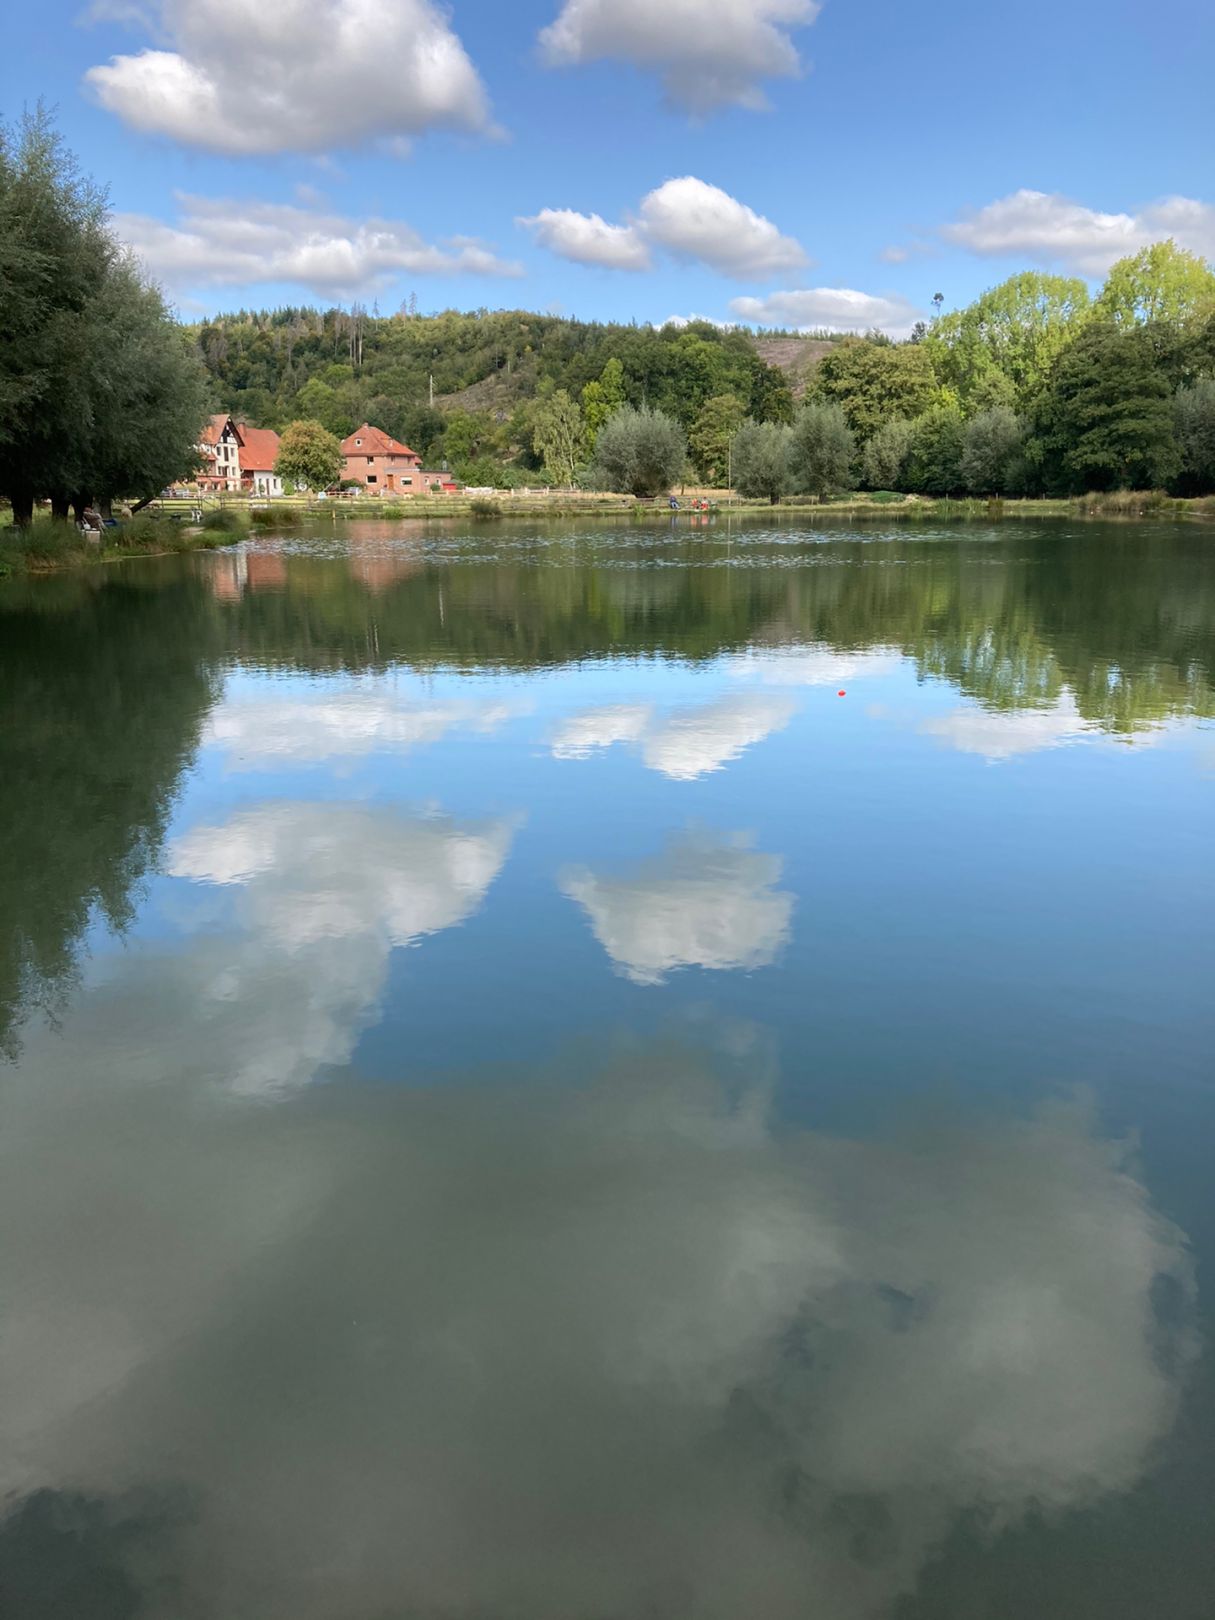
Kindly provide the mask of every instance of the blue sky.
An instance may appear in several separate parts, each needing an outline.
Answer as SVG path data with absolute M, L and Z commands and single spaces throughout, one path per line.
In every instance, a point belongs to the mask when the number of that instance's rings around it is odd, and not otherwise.
M 522 306 L 590 317 L 660 321 L 691 315 L 805 326 L 907 328 L 938 290 L 958 306 L 1015 269 L 1033 266 L 1099 278 L 1113 258 L 1164 235 L 1215 258 L 1215 133 L 1208 68 L 1215 55 L 1215 8 L 1206 0 L 1161 0 L 1149 9 L 1128 0 L 1024 0 L 1016 8 L 946 0 L 931 8 L 871 0 L 633 0 L 278 0 L 200 7 L 185 0 L 51 0 L 6 22 L 5 115 L 44 97 L 85 165 L 110 187 L 116 224 L 186 313 L 289 302 L 376 302 L 385 313 L 415 292 L 420 309 Z

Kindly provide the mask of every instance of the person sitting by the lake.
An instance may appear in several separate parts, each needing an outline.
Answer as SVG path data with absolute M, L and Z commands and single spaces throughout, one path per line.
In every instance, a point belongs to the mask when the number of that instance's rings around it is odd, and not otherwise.
M 674 511 L 679 509 L 679 501 L 673 494 L 669 500 L 669 505 L 671 510 Z
M 81 531 L 89 537 L 94 538 L 100 535 L 103 525 L 100 511 L 90 504 L 81 511 L 80 525 Z

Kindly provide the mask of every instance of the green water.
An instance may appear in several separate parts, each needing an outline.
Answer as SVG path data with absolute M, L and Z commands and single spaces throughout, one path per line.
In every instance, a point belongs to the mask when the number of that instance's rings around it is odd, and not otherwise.
M 667 526 L 331 526 L 206 554 L 0 586 L 0 1611 L 22 1620 L 999 1620 L 1209 1620 L 1215 1608 L 1215 1393 L 1210 1344 L 1215 1228 L 1215 533 L 1203 526 L 1017 524 L 921 532 L 688 523 Z

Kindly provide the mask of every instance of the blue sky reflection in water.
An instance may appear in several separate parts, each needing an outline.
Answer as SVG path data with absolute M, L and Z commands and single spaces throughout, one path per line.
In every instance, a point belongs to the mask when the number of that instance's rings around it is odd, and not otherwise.
M 0 1575 L 34 1620 L 83 1591 L 101 1618 L 377 1620 L 406 1615 L 891 1617 L 1076 1616 L 1207 1615 L 1212 1582 L 1211 1192 L 1215 588 L 1203 529 L 1017 527 L 906 538 L 799 530 L 482 529 L 461 537 L 364 527 L 0 591 L 5 811 L 26 857 L 0 866 L 18 946 L 1 985 L 12 1061 L 1 1073 Z

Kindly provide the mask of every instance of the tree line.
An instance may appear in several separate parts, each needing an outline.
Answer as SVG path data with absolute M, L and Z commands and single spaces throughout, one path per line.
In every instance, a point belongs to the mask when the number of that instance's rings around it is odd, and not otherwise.
M 895 344 L 878 334 L 844 340 L 820 361 L 805 405 L 790 427 L 747 422 L 734 438 L 734 479 L 743 493 L 775 499 L 796 490 L 823 495 L 856 487 L 939 495 L 1067 495 L 1093 490 L 1157 488 L 1189 496 L 1215 491 L 1215 274 L 1204 260 L 1164 241 L 1117 262 L 1096 298 L 1079 280 L 1027 271 L 1009 278 L 964 309 L 920 326 L 907 342 Z
M 44 112 L 38 109 L 14 128 L 0 126 L 0 492 L 9 499 L 17 525 L 29 523 L 36 500 L 49 498 L 58 517 L 121 497 L 150 498 L 194 465 L 200 427 L 208 408 L 209 382 L 190 335 L 173 319 L 162 295 L 109 233 L 105 192 L 81 175 Z

